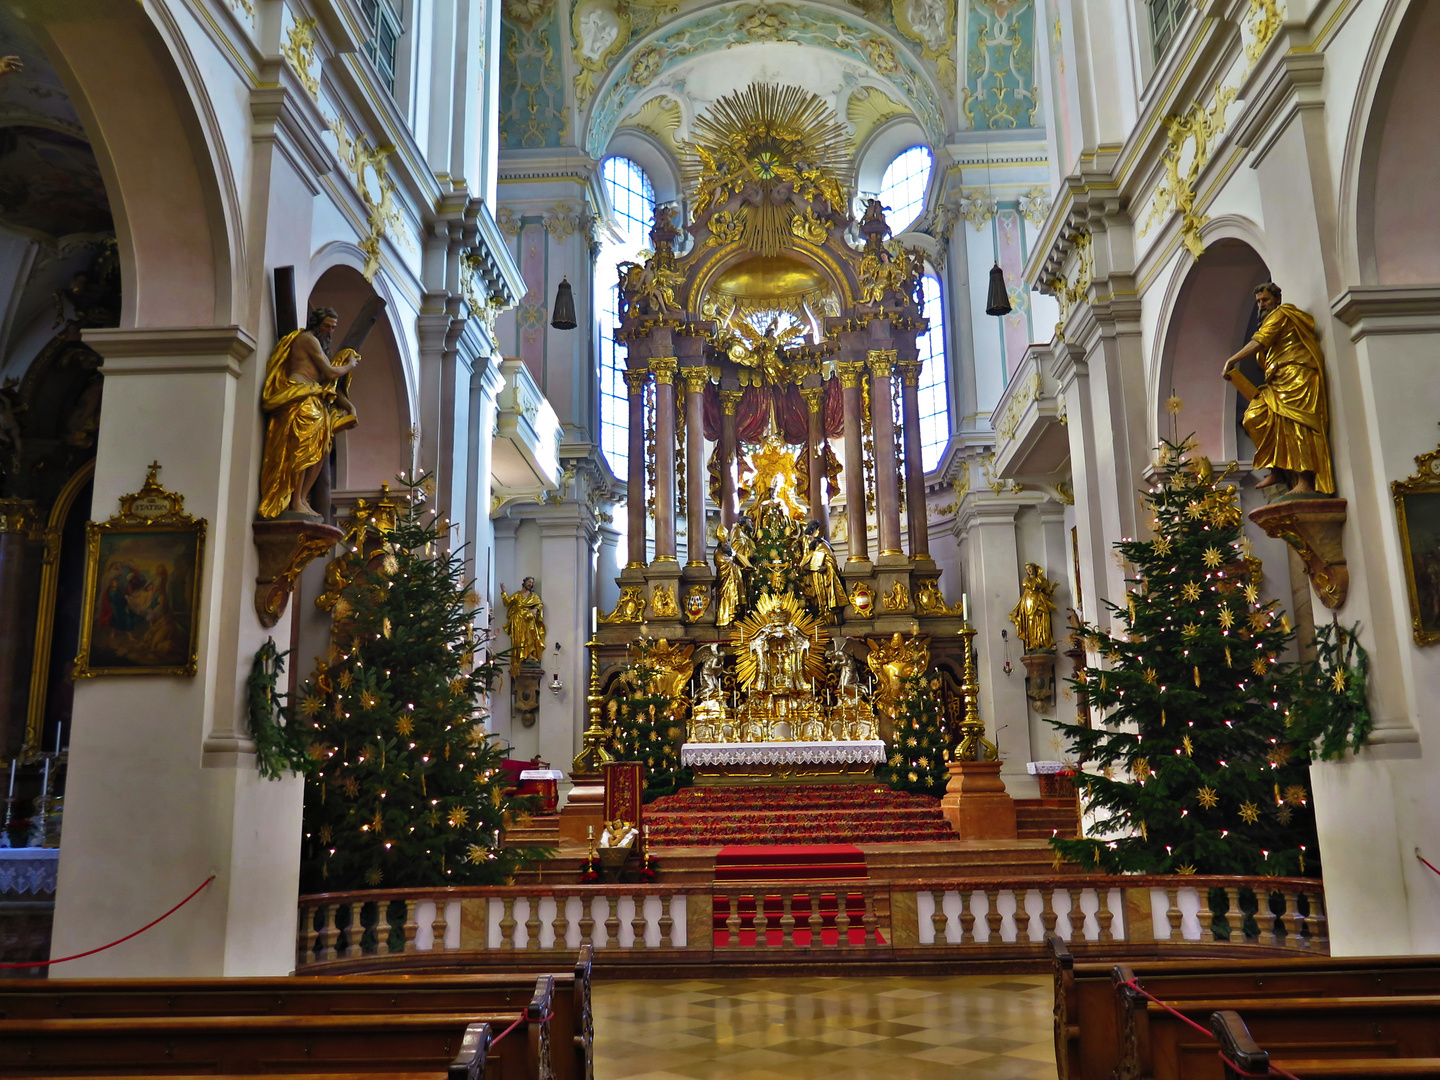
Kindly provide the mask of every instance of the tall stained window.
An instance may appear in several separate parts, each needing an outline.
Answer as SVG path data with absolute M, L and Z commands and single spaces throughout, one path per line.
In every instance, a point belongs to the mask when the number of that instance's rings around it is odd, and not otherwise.
M 933 161 L 930 149 L 918 144 L 906 150 L 894 158 L 883 174 L 879 194 L 881 203 L 890 208 L 886 218 L 893 232 L 898 233 L 908 228 L 920 215 L 923 209 Z
M 602 174 L 613 211 L 613 222 L 621 238 L 606 245 L 597 261 L 595 284 L 599 339 L 601 447 L 613 472 L 623 481 L 628 471 L 628 394 L 623 375 L 626 364 L 626 351 L 617 345 L 613 335 L 619 322 L 619 296 L 616 282 L 618 263 L 635 259 L 639 252 L 648 246 L 648 231 L 653 219 L 655 200 L 652 184 L 642 168 L 630 159 L 616 156 L 605 160 Z
M 936 468 L 948 442 L 950 431 L 948 404 L 944 314 L 944 305 L 939 278 L 927 273 L 924 279 L 925 304 L 924 315 L 929 321 L 929 328 L 924 335 L 917 338 L 918 358 L 922 363 L 918 392 L 923 466 L 927 473 Z

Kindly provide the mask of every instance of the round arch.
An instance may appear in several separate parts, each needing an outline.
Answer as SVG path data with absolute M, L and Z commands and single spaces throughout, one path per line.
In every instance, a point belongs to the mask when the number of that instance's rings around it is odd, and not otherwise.
M 1430 215 L 1416 215 L 1407 200 L 1394 198 L 1394 192 L 1433 190 L 1440 182 L 1440 142 L 1426 133 L 1433 131 L 1428 119 L 1440 109 L 1440 85 L 1433 77 L 1433 57 L 1440 52 L 1440 2 L 1433 0 L 1390 0 L 1364 66 L 1347 140 L 1341 197 L 1341 242 L 1357 279 L 1364 284 L 1401 285 L 1440 282 L 1440 223 Z
M 754 9 L 741 4 L 733 7 L 709 8 L 665 24 L 632 42 L 619 56 L 598 89 L 585 120 L 584 148 L 592 157 L 599 158 L 636 100 L 665 72 L 699 53 L 741 47 L 748 43 L 775 40 L 756 35 L 753 25 Z M 831 52 L 873 70 L 877 53 L 884 57 L 886 92 L 907 107 L 920 123 L 927 142 L 934 146 L 944 145 L 946 128 L 939 89 L 930 74 L 919 64 L 905 41 L 847 12 L 805 1 L 795 6 L 805 17 L 785 28 L 785 42 Z
M 349 253 L 330 251 L 329 265 L 314 274 L 305 312 L 324 305 L 337 310 L 342 334 L 368 300 L 379 294 L 387 305 L 371 332 L 362 351 L 364 361 L 353 374 L 349 396 L 360 420 L 357 428 L 337 435 L 336 489 L 371 491 L 413 466 L 411 434 L 415 420 L 409 366 L 392 324 L 395 306 L 379 284 L 372 286 L 361 274 L 365 256 L 356 249 L 352 258 L 335 258 Z
M 173 28 L 157 26 L 139 5 L 109 5 L 102 17 L 88 4 L 78 19 L 79 0 L 22 0 L 21 8 L 78 112 L 102 174 L 114 219 L 122 276 L 121 327 L 202 326 L 231 323 L 237 315 L 234 292 L 241 277 L 235 269 L 244 255 L 239 242 L 237 199 L 216 132 L 218 125 L 193 64 Z
M 1194 432 L 1201 453 L 1217 461 L 1245 458 L 1238 421 L 1239 395 L 1219 374 L 1225 359 L 1236 351 L 1253 331 L 1254 287 L 1270 277 L 1266 262 L 1251 239 L 1237 234 L 1251 232 L 1238 222 L 1212 221 L 1204 252 L 1197 261 L 1181 251 L 1183 262 L 1172 277 L 1160 323 L 1158 359 L 1150 381 L 1152 441 L 1170 437 L 1166 401 L 1172 393 L 1184 403 L 1178 420 L 1181 437 Z M 1251 378 L 1258 382 L 1258 371 L 1251 371 Z

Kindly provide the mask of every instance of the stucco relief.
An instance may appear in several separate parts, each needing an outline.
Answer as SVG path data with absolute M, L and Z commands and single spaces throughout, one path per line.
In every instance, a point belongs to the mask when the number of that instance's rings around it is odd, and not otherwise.
M 965 32 L 966 68 L 961 94 L 961 110 L 971 128 L 1002 130 L 1036 127 L 1040 99 L 1033 66 L 1035 10 L 1033 0 L 969 0 Z

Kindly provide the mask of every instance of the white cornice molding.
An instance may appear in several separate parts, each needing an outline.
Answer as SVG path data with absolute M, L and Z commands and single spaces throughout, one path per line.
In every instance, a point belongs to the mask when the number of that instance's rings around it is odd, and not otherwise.
M 100 371 L 107 377 L 152 374 L 221 373 L 238 378 L 243 364 L 255 351 L 256 339 L 242 327 L 231 325 L 218 327 L 145 328 L 103 328 L 82 330 L 82 340 L 105 359 Z
M 1440 283 L 1392 286 L 1360 285 L 1350 287 L 1330 301 L 1332 314 L 1340 321 L 1350 327 L 1350 339 L 1355 342 L 1369 336 L 1427 334 L 1440 333 Z

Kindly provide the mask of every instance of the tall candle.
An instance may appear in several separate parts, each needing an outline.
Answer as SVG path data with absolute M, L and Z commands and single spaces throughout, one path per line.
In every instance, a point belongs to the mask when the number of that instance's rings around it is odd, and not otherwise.
M 50 767 L 50 758 L 46 757 L 44 760 L 42 776 L 42 785 L 40 797 L 40 804 L 43 809 L 48 793 L 48 778 Z
M 16 779 L 17 759 L 12 758 L 10 773 L 9 784 L 8 797 L 13 798 L 14 794 Z
M 591 630 L 592 638 L 598 631 L 598 606 L 594 606 L 592 609 L 592 625 Z
M 967 625 L 969 620 L 968 615 L 968 592 L 962 592 L 962 619 Z
M 57 755 L 62 751 L 62 740 L 64 721 L 62 720 L 57 722 L 57 734 L 55 751 Z

